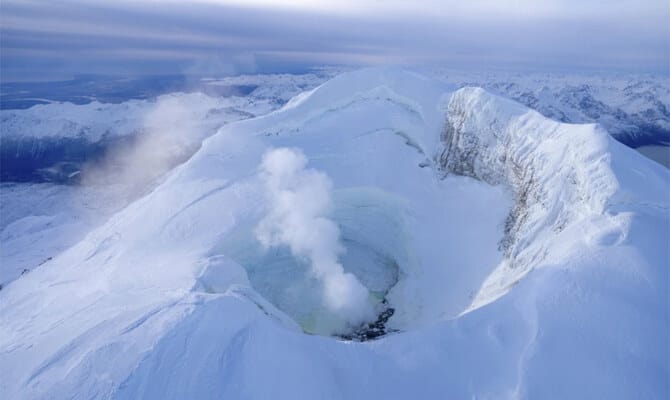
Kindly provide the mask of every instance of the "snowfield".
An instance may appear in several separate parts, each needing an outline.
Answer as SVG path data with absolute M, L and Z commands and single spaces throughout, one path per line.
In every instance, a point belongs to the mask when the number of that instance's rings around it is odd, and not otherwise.
M 669 398 L 670 311 L 668 302 L 670 223 L 670 171 L 614 140 L 600 125 L 558 123 L 520 104 L 475 87 L 462 88 L 394 68 L 376 68 L 342 74 L 266 115 L 225 124 L 182 164 L 71 247 L 0 290 L 0 392 L 7 398 L 205 399 L 210 398 L 324 398 L 631 399 Z M 370 341 L 359 335 L 383 313 L 393 311 L 383 323 L 384 335 Z

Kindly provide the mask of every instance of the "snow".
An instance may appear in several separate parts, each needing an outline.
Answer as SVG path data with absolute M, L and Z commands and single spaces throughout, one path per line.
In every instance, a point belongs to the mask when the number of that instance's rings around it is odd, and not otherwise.
M 49 147 L 60 140 L 72 139 L 91 144 L 94 152 L 104 148 L 104 154 L 81 160 L 79 156 L 72 160 L 79 165 L 76 173 L 82 182 L 78 187 L 43 183 L 38 184 L 3 183 L 0 189 L 2 212 L 0 219 L 0 244 L 4 250 L 0 254 L 0 285 L 6 285 L 24 273 L 31 271 L 80 240 L 89 232 L 132 201 L 150 191 L 167 171 L 190 157 L 199 147 L 203 139 L 213 134 L 222 125 L 275 110 L 283 104 L 285 97 L 318 84 L 316 76 L 311 75 L 287 76 L 266 76 L 262 79 L 249 77 L 229 78 L 225 83 L 259 85 L 250 96 L 211 97 L 202 93 L 170 93 L 151 100 L 131 100 L 119 104 L 92 102 L 88 104 L 54 103 L 23 110 L 2 110 L 2 145 L 8 159 L 3 159 L 3 168 L 10 167 L 14 157 L 50 159 Z M 125 138 L 130 141 L 114 145 L 113 140 Z M 66 141 L 66 147 L 78 144 Z
M 552 121 L 521 105 L 476 88 L 461 89 L 399 69 L 365 69 L 337 76 L 283 109 L 264 116 L 225 125 L 186 162 L 172 170 L 159 185 L 118 212 L 76 244 L 0 290 L 0 390 L 9 398 L 371 398 L 668 398 L 668 264 L 670 171 L 612 139 L 597 125 L 573 125 Z M 397 331 L 374 341 L 356 342 L 302 332 L 314 320 L 327 317 L 318 282 L 309 279 L 309 268 L 286 248 L 265 251 L 253 233 L 270 205 L 260 169 L 265 151 L 279 148 L 301 149 L 310 167 L 332 182 L 330 219 L 339 226 L 341 244 L 348 250 L 337 259 L 343 269 L 396 310 L 387 325 Z
M 266 97 L 246 96 L 214 97 L 198 92 L 189 93 L 175 92 L 147 100 L 130 100 L 118 104 L 112 103 L 101 103 L 97 101 L 81 105 L 66 102 L 37 105 L 25 110 L 2 110 L 3 137 L 84 137 L 89 141 L 94 142 L 110 137 L 136 134 L 161 127 L 166 123 L 178 121 L 177 116 L 188 118 L 188 121 L 196 121 L 200 125 L 213 125 L 217 127 L 229 122 L 231 115 L 249 116 L 264 114 L 278 107 L 277 100 L 268 95 Z M 148 118 L 158 105 L 188 114 L 177 115 L 163 114 L 161 120 Z
M 667 146 L 670 142 L 670 80 L 667 75 L 623 74 L 551 73 L 475 72 L 471 71 L 467 72 L 444 69 L 435 69 L 427 72 L 440 80 L 460 86 L 477 86 L 515 100 L 541 113 L 548 118 L 567 123 L 599 123 L 614 137 L 632 147 L 654 144 Z
M 126 201 L 118 197 L 119 186 L 65 186 L 48 183 L 30 184 L 1 183 L 0 188 L 0 202 L 2 206 L 2 214 L 0 218 L 0 285 L 5 286 L 18 277 L 39 267 L 64 250 L 80 241 L 93 228 L 103 223 L 113 213 L 122 209 Z
M 637 151 L 649 158 L 670 169 L 670 146 L 664 146 L 650 145 L 648 146 L 643 146 L 636 148 Z

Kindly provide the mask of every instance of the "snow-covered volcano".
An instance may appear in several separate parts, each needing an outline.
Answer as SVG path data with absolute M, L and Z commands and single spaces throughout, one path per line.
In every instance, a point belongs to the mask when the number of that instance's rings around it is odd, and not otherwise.
M 2 391 L 9 398 L 429 398 L 664 398 L 668 396 L 668 293 L 670 177 L 668 170 L 616 142 L 597 126 L 556 123 L 518 104 L 472 87 L 458 90 L 415 74 L 393 69 L 369 69 L 338 76 L 269 115 L 226 125 L 152 192 L 128 206 L 78 244 L 0 290 Z

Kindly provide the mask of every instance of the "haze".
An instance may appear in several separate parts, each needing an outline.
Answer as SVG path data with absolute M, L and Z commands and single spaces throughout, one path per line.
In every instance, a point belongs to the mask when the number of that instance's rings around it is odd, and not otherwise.
M 410 1 L 296 1 L 242 0 L 184 2 L 155 0 L 106 2 L 98 1 L 27 1 L 3 0 L 0 20 L 2 81 L 68 79 L 81 74 L 117 75 L 121 76 L 174 74 L 219 75 L 259 72 L 296 71 L 319 65 L 358 66 L 387 64 L 485 70 L 492 69 L 556 71 L 609 71 L 668 73 L 670 4 L 664 0 L 637 1 L 563 0 L 537 3 L 529 0 L 483 0 L 467 2 L 428 0 L 419 5 Z

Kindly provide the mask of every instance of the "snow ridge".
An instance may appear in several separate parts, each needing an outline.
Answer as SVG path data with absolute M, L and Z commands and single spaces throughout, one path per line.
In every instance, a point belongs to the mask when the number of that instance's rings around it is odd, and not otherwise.
M 537 113 L 509 100 L 490 94 L 479 88 L 461 88 L 452 95 L 446 111 L 447 118 L 441 137 L 443 147 L 436 159 L 443 173 L 469 176 L 494 185 L 507 185 L 515 194 L 515 203 L 505 223 L 505 234 L 499 243 L 506 256 L 495 276 L 506 276 L 504 282 L 495 282 L 496 288 L 492 288 L 493 282 L 488 282 L 472 306 L 480 306 L 504 293 L 536 265 L 541 264 L 550 251 L 552 241 L 569 226 L 594 216 L 610 213 L 620 204 L 630 202 L 631 193 L 620 194 L 620 183 L 612 168 L 612 151 L 621 151 L 621 145 L 617 143 L 598 125 L 576 125 L 561 123 L 544 118 Z M 667 185 L 667 175 L 657 170 L 648 178 L 656 183 L 653 189 L 642 191 L 653 199 L 651 203 L 662 209 L 668 205 L 659 189 Z

